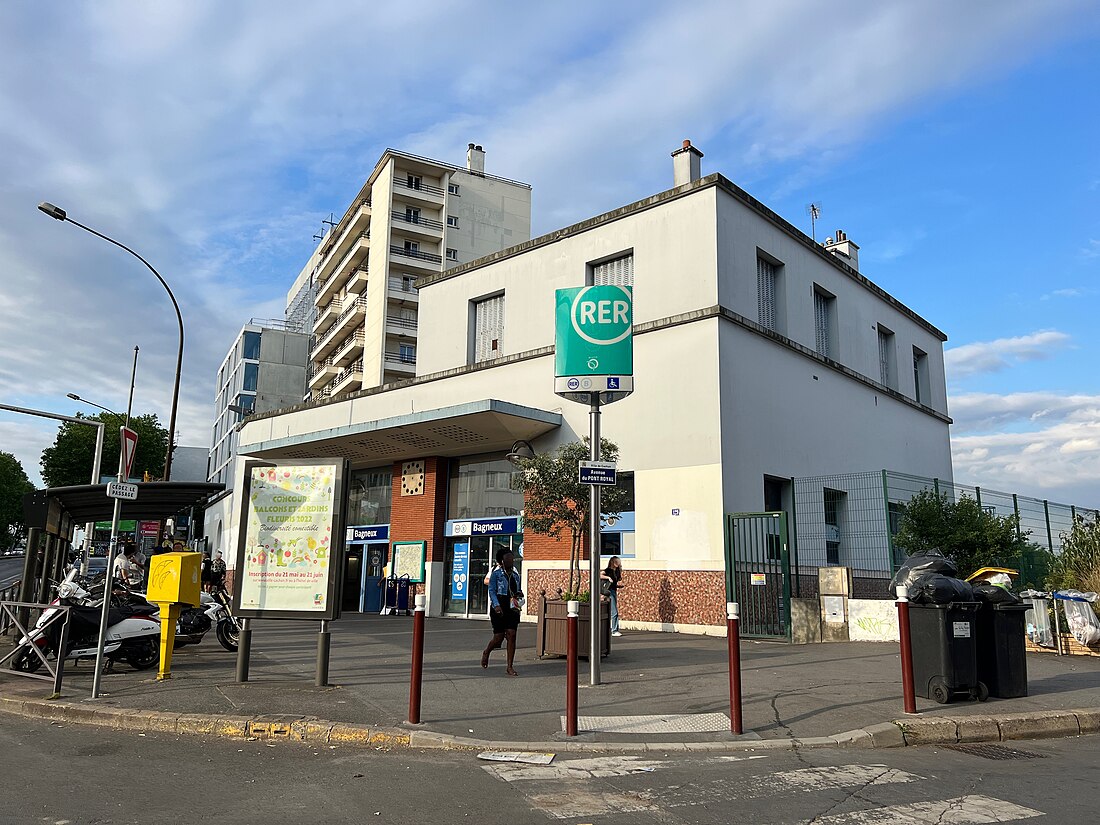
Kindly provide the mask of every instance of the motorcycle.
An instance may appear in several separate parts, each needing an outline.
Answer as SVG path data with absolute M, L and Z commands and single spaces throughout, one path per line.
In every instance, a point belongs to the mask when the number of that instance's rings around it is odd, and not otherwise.
M 63 619 L 50 620 L 63 605 L 69 608 L 69 627 L 66 648 L 61 658 L 77 660 L 96 659 L 103 597 L 97 598 L 78 581 L 78 571 L 72 570 L 57 588 L 57 596 L 43 612 L 33 629 L 20 639 L 11 665 L 13 669 L 33 673 L 42 667 L 43 658 L 59 648 Z M 112 599 L 104 639 L 104 653 L 110 670 L 116 661 L 124 661 L 137 670 L 149 669 L 158 663 L 160 630 L 155 607 L 127 603 Z
M 186 645 L 199 644 L 212 627 L 221 646 L 232 653 L 238 650 L 239 626 L 230 609 L 231 599 L 223 587 L 212 593 L 200 592 L 200 605 L 184 607 L 181 611 L 177 623 L 176 635 L 173 648 L 177 649 Z M 159 608 L 145 601 L 145 594 L 135 593 L 131 595 L 135 602 L 148 604 L 154 609 L 153 617 L 159 621 Z

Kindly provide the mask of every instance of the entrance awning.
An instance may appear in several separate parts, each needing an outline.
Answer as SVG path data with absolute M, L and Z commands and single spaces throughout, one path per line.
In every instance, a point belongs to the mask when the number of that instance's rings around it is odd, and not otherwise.
M 321 457 L 341 457 L 361 464 L 403 460 L 428 456 L 456 456 L 508 450 L 517 440 L 532 440 L 561 426 L 562 414 L 492 399 L 485 400 L 359 423 L 241 446 L 241 453 L 248 456 L 275 459 L 303 459 Z
M 77 525 L 89 522 L 111 520 L 113 512 L 114 499 L 108 498 L 106 492 L 107 484 L 51 488 L 33 491 L 24 496 L 23 503 L 26 526 L 57 534 L 59 522 L 67 518 L 69 524 Z M 136 500 L 122 500 L 120 518 L 128 520 L 160 520 L 172 517 L 180 512 L 205 502 L 225 489 L 223 484 L 188 482 L 150 482 L 137 484 L 138 496 Z

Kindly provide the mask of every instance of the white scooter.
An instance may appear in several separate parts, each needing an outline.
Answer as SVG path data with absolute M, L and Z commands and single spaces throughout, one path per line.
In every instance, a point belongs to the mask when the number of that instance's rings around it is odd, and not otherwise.
M 103 598 L 96 598 L 76 581 L 78 573 L 74 568 L 57 588 L 57 597 L 43 613 L 29 634 L 21 638 L 11 659 L 13 669 L 33 673 L 40 669 L 46 657 L 57 654 L 62 628 L 63 618 L 50 621 L 59 611 L 56 606 L 69 606 L 69 630 L 64 659 L 96 659 Z M 144 670 L 155 666 L 159 660 L 160 627 L 155 617 L 156 607 L 124 604 L 109 607 L 104 649 L 109 670 L 116 661 L 125 661 L 137 670 Z

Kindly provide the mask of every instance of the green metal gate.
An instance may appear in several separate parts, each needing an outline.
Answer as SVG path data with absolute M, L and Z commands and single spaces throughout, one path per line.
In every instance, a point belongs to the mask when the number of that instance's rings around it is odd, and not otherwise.
M 745 636 L 791 640 L 791 581 L 786 512 L 727 514 L 725 528 L 725 555 L 727 600 L 739 603 L 741 633 Z

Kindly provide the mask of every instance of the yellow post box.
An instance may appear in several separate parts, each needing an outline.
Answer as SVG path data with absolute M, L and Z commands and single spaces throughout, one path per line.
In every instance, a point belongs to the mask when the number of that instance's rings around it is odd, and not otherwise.
M 171 662 L 177 623 L 182 605 L 197 606 L 200 602 L 200 580 L 201 554 L 193 552 L 173 552 L 153 556 L 150 561 L 147 600 L 157 604 L 160 609 L 161 627 L 159 680 L 169 679 L 171 674 Z

